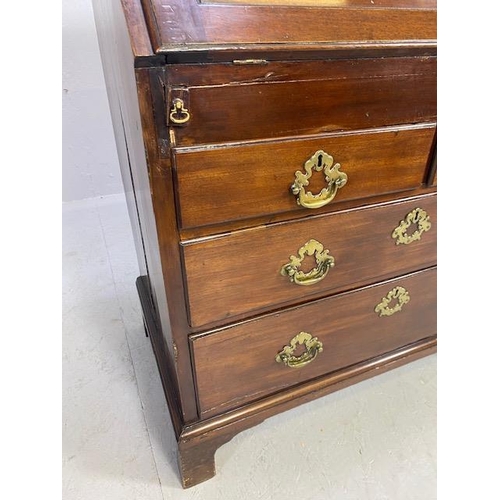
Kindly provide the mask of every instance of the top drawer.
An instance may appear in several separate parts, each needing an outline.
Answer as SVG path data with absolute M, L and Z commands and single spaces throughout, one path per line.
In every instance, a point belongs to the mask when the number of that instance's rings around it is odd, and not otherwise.
M 435 134 L 435 126 L 431 124 L 411 126 L 390 127 L 329 135 L 323 134 L 314 138 L 272 141 L 257 143 L 195 148 L 175 148 L 174 157 L 179 226 L 185 229 L 234 221 L 244 221 L 251 218 L 286 213 L 292 218 L 335 209 L 337 203 L 420 188 L 424 180 Z
M 170 100 L 182 94 L 191 115 L 187 123 L 175 128 L 175 139 L 178 146 L 296 136 L 393 125 L 434 121 L 436 117 L 436 57 L 405 58 L 366 59 L 276 63 L 245 66 L 232 64 L 180 65 L 169 68 L 167 84 L 171 90 Z

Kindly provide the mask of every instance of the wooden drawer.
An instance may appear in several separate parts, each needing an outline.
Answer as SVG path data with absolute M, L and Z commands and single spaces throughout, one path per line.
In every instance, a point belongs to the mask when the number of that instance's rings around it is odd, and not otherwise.
M 258 227 L 182 244 L 188 298 L 187 303 L 191 326 L 196 327 L 216 322 L 227 322 L 232 317 L 252 314 L 350 289 L 434 265 L 436 261 L 436 195 L 425 195 L 402 202 L 384 203 L 310 218 L 303 220 Z M 321 251 L 306 257 L 300 268 L 304 272 L 318 267 L 325 278 L 309 286 L 300 285 L 281 274 L 282 267 L 290 262 L 290 255 L 297 256 L 300 248 L 312 240 L 319 242 L 335 260 L 335 265 L 325 271 L 324 265 L 316 265 L 315 257 L 321 260 Z M 417 207 L 427 212 L 431 225 L 430 229 L 423 233 L 420 239 L 407 244 L 397 244 L 392 235 L 395 228 Z M 413 225 L 407 233 L 413 233 Z
M 380 355 L 419 340 L 436 334 L 436 272 L 434 268 L 400 278 L 317 301 L 308 305 L 270 315 L 213 333 L 191 337 L 197 383 L 199 407 L 204 416 L 212 415 L 293 385 L 302 383 L 319 376 Z M 311 344 L 309 354 L 305 353 L 305 347 L 299 344 L 292 354 L 297 357 L 304 352 L 306 359 L 315 357 L 309 363 L 297 368 L 276 361 L 276 356 L 299 332 L 306 332 L 322 343 L 322 353 Z M 400 310 L 389 316 L 379 316 L 375 309 L 387 294 L 397 287 L 403 287 L 407 293 L 401 291 L 402 303 L 406 294 L 410 300 Z M 392 307 L 400 302 L 393 298 L 387 306 Z
M 395 57 L 380 59 L 334 60 L 261 64 L 256 66 L 224 65 L 178 65 L 173 67 L 168 82 L 171 92 L 170 98 L 182 96 L 190 112 L 189 123 L 175 129 L 176 145 L 180 146 L 245 141 L 381 127 L 391 125 L 433 122 L 436 118 L 436 57 Z
M 187 228 L 286 212 L 294 212 L 298 216 L 310 215 L 316 208 L 308 208 L 312 203 L 319 205 L 316 200 L 302 198 L 309 191 L 318 198 L 321 190 L 325 188 L 324 200 L 320 200 L 327 210 L 333 208 L 337 202 L 364 198 L 376 195 L 413 189 L 421 186 L 424 181 L 435 130 L 433 125 L 383 129 L 303 140 L 294 140 L 242 145 L 230 147 L 226 145 L 208 149 L 181 148 L 175 151 L 175 168 L 178 190 L 179 225 Z M 302 194 L 293 195 L 291 187 L 296 181 L 296 171 L 306 174 L 304 164 L 319 151 L 325 151 L 320 160 L 310 161 L 318 166 L 310 171 L 309 185 L 303 187 Z M 347 174 L 347 183 L 340 189 L 335 188 L 336 172 L 332 174 L 326 170 L 337 163 L 341 164 L 338 171 Z M 298 204 L 299 195 L 302 199 L 302 205 Z

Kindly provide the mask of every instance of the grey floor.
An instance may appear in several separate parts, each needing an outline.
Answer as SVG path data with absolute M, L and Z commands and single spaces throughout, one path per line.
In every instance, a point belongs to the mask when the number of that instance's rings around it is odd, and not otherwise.
M 431 356 L 282 414 L 242 433 L 218 450 L 216 457 L 217 475 L 211 480 L 188 490 L 182 490 L 178 477 L 174 438 L 150 343 L 144 334 L 139 304 L 134 284 L 138 271 L 125 202 L 121 195 L 64 204 L 63 212 L 63 500 L 253 499 L 428 500 L 436 499 L 436 356 Z

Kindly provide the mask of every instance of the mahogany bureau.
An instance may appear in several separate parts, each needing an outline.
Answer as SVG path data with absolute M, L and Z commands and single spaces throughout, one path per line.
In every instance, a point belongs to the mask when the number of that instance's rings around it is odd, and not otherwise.
M 141 271 L 137 283 L 146 330 L 151 339 L 177 439 L 182 485 L 188 487 L 214 476 L 214 451 L 241 431 L 255 425 L 270 416 L 436 351 L 436 0 L 97 0 L 94 7 L 119 156 Z

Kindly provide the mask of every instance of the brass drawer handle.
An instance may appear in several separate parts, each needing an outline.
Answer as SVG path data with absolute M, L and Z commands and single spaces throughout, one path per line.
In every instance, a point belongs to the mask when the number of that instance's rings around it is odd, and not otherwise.
M 423 233 L 430 230 L 431 226 L 430 219 L 426 211 L 420 208 L 416 208 L 407 215 L 392 232 L 392 238 L 396 240 L 396 245 L 402 244 L 407 245 L 417 240 L 420 240 Z M 409 235 L 407 231 L 412 225 L 416 225 L 416 228 L 413 233 Z
M 291 255 L 288 263 L 282 266 L 280 273 L 283 276 L 288 276 L 291 282 L 300 285 L 312 285 L 320 281 L 325 278 L 330 268 L 334 266 L 335 262 L 334 257 L 329 254 L 329 250 L 324 248 L 321 243 L 313 239 L 311 239 L 298 250 L 298 256 Z M 300 269 L 303 261 L 306 256 L 314 256 L 316 263 L 316 267 L 306 273 Z
M 293 338 L 292 338 L 289 345 L 284 346 L 282 350 L 275 357 L 276 362 L 283 363 L 287 366 L 293 368 L 300 368 L 313 361 L 319 353 L 323 352 L 323 344 L 315 337 L 306 332 L 301 332 Z M 304 346 L 305 350 L 300 356 L 295 356 L 294 353 L 298 346 Z
M 312 209 L 319 208 L 331 202 L 336 196 L 338 189 L 342 188 L 347 182 L 347 175 L 339 170 L 341 166 L 339 163 L 335 163 L 333 157 L 320 149 L 309 159 L 305 162 L 304 166 L 305 174 L 301 171 L 295 172 L 295 181 L 291 187 L 292 193 L 297 196 L 297 203 L 305 208 Z M 305 189 L 309 184 L 309 180 L 312 176 L 313 170 L 323 171 L 327 186 L 321 190 L 319 194 L 313 194 Z
M 386 316 L 390 316 L 402 310 L 403 306 L 410 301 L 410 296 L 407 290 L 403 287 L 397 286 L 387 293 L 387 294 L 375 308 L 375 312 L 379 314 L 380 317 Z M 389 305 L 394 302 L 392 300 L 396 300 L 395 304 L 391 306 Z
M 179 98 L 174 98 L 172 108 L 169 116 L 171 121 L 176 124 L 183 124 L 190 120 L 190 114 L 188 110 L 184 106 L 184 101 Z

